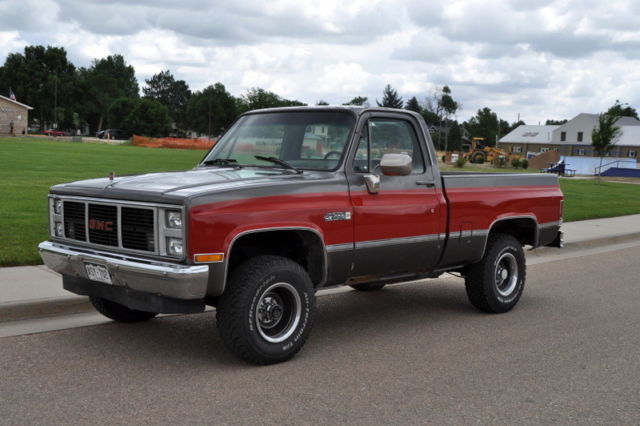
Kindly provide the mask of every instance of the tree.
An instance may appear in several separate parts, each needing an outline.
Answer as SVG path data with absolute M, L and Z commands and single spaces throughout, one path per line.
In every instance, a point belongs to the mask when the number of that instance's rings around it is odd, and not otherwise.
M 85 108 L 93 115 L 93 120 L 98 120 L 91 123 L 98 131 L 102 129 L 109 108 L 115 99 L 126 97 L 131 98 L 139 98 L 139 89 L 133 66 L 127 65 L 122 55 L 113 55 L 102 59 L 94 59 L 92 66 L 88 69 L 81 68 L 80 73 L 86 90 L 90 97 L 85 104 Z
M 627 103 L 621 104 L 619 100 L 616 100 L 614 105 L 607 110 L 606 114 L 611 115 L 618 117 L 626 116 L 627 117 L 633 117 L 637 119 L 639 118 L 636 109 L 632 107 Z
M 465 123 L 465 126 L 472 136 L 485 138 L 485 144 L 494 147 L 498 139 L 510 131 L 510 127 L 507 121 L 498 118 L 497 114 L 487 107 L 483 108 L 478 110 L 475 116 L 470 118 L 469 121 Z
M 108 122 L 111 128 L 127 129 L 126 121 L 129 115 L 133 111 L 137 104 L 137 99 L 124 97 L 115 100 L 110 106 L 108 112 Z
M 243 111 L 275 107 L 294 106 L 304 106 L 305 104 L 296 100 L 287 100 L 274 93 L 258 87 L 249 89 L 241 98 L 241 104 L 243 108 Z
M 329 103 L 323 100 L 319 100 L 316 104 L 318 106 L 325 106 L 329 105 Z
M 431 96 L 427 98 L 425 111 L 424 112 L 425 120 L 431 125 L 437 125 L 440 130 L 438 136 L 438 145 L 446 151 L 448 148 L 449 133 L 451 128 L 449 122 L 450 118 L 461 108 L 461 104 L 455 101 L 451 94 L 451 89 L 446 85 L 441 88 L 436 88 Z M 441 141 L 444 132 L 444 145 Z
M 403 102 L 402 98 L 398 95 L 396 90 L 391 87 L 389 83 L 383 90 L 383 95 L 382 102 L 376 101 L 376 102 L 379 107 L 398 108 L 403 108 Z
M 419 102 L 415 96 L 414 96 L 407 101 L 404 108 L 408 110 L 413 111 L 418 113 L 422 113 L 423 108 L 420 106 Z
M 614 143 L 620 133 L 620 128 L 615 124 L 619 117 L 618 115 L 607 113 L 601 113 L 598 118 L 598 124 L 592 131 L 592 145 L 596 154 L 600 157 L 600 164 L 598 176 L 598 184 L 600 181 L 600 177 L 602 170 L 603 157 L 607 155 L 614 147 Z
M 216 83 L 200 91 L 193 93 L 188 103 L 189 126 L 191 130 L 210 136 L 219 135 L 237 116 L 242 105 L 228 92 L 222 83 Z
M 145 97 L 156 100 L 168 108 L 170 118 L 178 128 L 183 129 L 187 126 L 187 108 L 191 92 L 187 83 L 183 80 L 176 80 L 168 70 L 155 74 L 151 78 L 144 80 L 147 86 L 142 89 Z
M 158 101 L 146 98 L 132 100 L 135 104 L 133 108 L 124 120 L 123 127 L 135 134 L 149 136 L 161 137 L 167 135 L 171 128 L 171 122 L 168 113 L 168 109 Z
M 567 123 L 568 120 L 567 119 L 559 120 L 548 119 L 547 121 L 546 119 L 545 125 L 561 125 Z
M 368 101 L 368 97 L 357 96 L 352 99 L 352 100 L 348 102 L 343 104 L 344 105 L 357 106 L 361 106 L 368 107 L 369 105 Z
M 8 90 L 12 89 L 18 101 L 34 107 L 33 112 L 29 114 L 29 125 L 38 119 L 41 129 L 45 126 L 50 127 L 55 122 L 59 128 L 69 128 L 73 126 L 74 112 L 79 111 L 77 107 L 78 100 L 82 92 L 78 86 L 75 66 L 67 58 L 67 51 L 62 47 L 26 46 L 23 53 L 10 53 L 7 57 L 4 64 L 0 69 L 0 88 Z M 8 92 L 2 94 L 8 97 Z

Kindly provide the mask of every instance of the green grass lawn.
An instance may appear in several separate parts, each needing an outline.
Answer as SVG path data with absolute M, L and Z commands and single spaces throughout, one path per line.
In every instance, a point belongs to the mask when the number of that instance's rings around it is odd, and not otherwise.
M 36 247 L 38 243 L 48 238 L 47 221 L 47 193 L 50 185 L 82 179 L 107 176 L 109 172 L 115 171 L 117 175 L 158 171 L 181 170 L 192 168 L 204 155 L 204 151 L 144 148 L 125 145 L 90 144 L 23 138 L 0 138 L 0 254 L 0 266 L 35 264 L 41 263 Z M 569 221 L 640 213 L 640 185 L 604 182 L 599 185 L 592 180 L 560 179 L 565 198 L 565 220 Z M 467 165 L 461 170 L 472 171 L 491 171 L 514 172 L 514 169 L 496 169 Z
M 36 248 L 38 243 L 48 238 L 47 200 L 48 188 L 55 184 L 82 179 L 107 176 L 113 170 L 117 175 L 147 172 L 190 169 L 204 156 L 204 151 L 146 148 L 124 145 L 91 144 L 44 140 L 33 138 L 0 138 L 0 233 L 0 266 L 4 266 L 42 263 Z
M 561 178 L 560 183 L 565 197 L 564 216 L 564 221 L 573 221 L 620 216 L 640 213 L 640 185 L 636 184 L 605 182 L 598 183 L 594 180 L 590 180 L 567 178 Z

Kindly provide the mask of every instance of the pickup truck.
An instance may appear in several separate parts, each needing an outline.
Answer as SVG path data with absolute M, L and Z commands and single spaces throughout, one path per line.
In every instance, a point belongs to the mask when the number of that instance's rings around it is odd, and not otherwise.
M 188 171 L 99 178 L 52 186 L 49 196 L 50 239 L 38 245 L 45 264 L 62 275 L 64 289 L 88 297 L 99 312 L 116 321 L 128 323 L 148 320 L 160 313 L 192 313 L 204 311 L 207 305 L 216 307 L 218 331 L 226 348 L 250 363 L 269 364 L 288 360 L 302 348 L 310 333 L 314 319 L 316 291 L 325 287 L 347 285 L 358 291 L 372 291 L 403 281 L 437 277 L 446 271 L 463 275 L 468 298 L 474 307 L 493 314 L 512 310 L 522 295 L 526 276 L 523 246 L 562 246 L 562 196 L 556 175 L 536 174 L 440 172 L 434 148 L 422 116 L 409 111 L 380 108 L 342 107 L 294 107 L 254 111 L 241 115 L 194 169 Z

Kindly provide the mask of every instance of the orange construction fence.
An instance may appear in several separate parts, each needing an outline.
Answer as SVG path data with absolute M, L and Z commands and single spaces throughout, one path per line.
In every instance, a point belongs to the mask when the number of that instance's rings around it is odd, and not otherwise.
M 154 138 L 134 135 L 132 138 L 132 144 L 138 146 L 154 148 L 188 149 L 197 150 L 209 150 L 216 142 L 216 140 L 202 139 L 188 139 L 168 137 L 164 138 Z

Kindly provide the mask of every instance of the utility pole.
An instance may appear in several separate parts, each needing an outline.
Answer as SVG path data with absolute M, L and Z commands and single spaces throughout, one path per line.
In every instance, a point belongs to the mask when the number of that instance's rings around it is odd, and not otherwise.
M 58 73 L 54 74 L 54 117 L 53 128 L 57 130 L 58 129 L 57 116 L 57 74 Z

